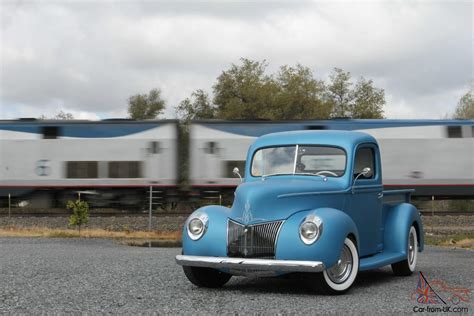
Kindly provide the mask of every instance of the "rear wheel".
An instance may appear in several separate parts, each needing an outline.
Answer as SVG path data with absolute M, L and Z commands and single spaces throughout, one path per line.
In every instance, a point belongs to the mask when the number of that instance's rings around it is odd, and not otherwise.
M 232 275 L 210 268 L 199 267 L 183 266 L 183 270 L 186 276 L 190 282 L 197 286 L 203 287 L 214 288 L 220 287 L 229 281 Z
M 411 226 L 408 237 L 407 252 L 407 259 L 393 264 L 391 266 L 394 274 L 398 276 L 407 276 L 411 275 L 414 271 L 416 266 L 418 249 L 418 242 L 416 230 L 414 226 Z
M 349 238 L 346 238 L 340 254 L 339 259 L 335 265 L 325 270 L 321 273 L 316 274 L 314 279 L 311 282 L 311 286 L 324 294 L 343 294 L 352 286 L 357 277 L 359 266 L 359 258 L 357 248 L 353 240 Z

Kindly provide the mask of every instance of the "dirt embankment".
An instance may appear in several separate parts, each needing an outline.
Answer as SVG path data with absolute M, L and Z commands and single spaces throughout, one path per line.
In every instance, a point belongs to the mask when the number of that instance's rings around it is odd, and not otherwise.
M 149 220 L 147 216 L 108 216 L 106 217 L 90 217 L 88 224 L 84 226 L 84 229 L 101 229 L 111 231 L 125 232 L 140 231 L 147 231 L 149 226 Z M 0 217 L 0 229 L 15 227 L 28 228 L 35 227 L 39 227 L 51 229 L 68 229 L 69 217 L 41 217 L 25 216 L 23 217 Z M 152 217 L 152 231 L 181 231 L 185 220 L 186 220 L 186 216 L 161 216 L 157 217 Z

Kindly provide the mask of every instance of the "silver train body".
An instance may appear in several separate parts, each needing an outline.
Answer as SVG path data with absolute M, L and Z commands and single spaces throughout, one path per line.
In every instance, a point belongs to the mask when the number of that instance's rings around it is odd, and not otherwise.
M 293 130 L 357 130 L 373 135 L 379 143 L 382 156 L 384 186 L 391 188 L 414 188 L 416 196 L 444 198 L 462 198 L 474 196 L 474 120 L 444 120 L 330 120 L 325 121 L 247 122 L 223 122 L 209 121 L 193 122 L 190 127 L 190 181 L 195 190 L 202 192 L 216 192 L 216 189 L 226 188 L 233 189 L 241 181 L 232 174 L 232 169 L 236 166 L 243 172 L 247 149 L 256 137 L 269 133 Z
M 165 196 L 175 195 L 178 176 L 177 151 L 178 121 L 145 121 L 141 122 L 127 121 L 29 121 L 19 120 L 17 121 L 0 121 L 0 195 L 28 196 L 28 201 L 39 207 L 52 207 L 55 201 L 64 206 L 64 201 L 81 192 L 97 206 L 109 206 L 112 201 L 117 204 L 133 205 L 145 199 L 144 191 L 148 190 L 151 184 L 158 195 Z
M 227 197 L 231 199 L 233 191 L 240 181 L 231 172 L 236 166 L 243 171 L 248 147 L 258 137 L 267 133 L 295 130 L 320 129 L 360 130 L 376 137 L 381 148 L 384 185 L 391 188 L 415 188 L 415 196 L 443 198 L 472 198 L 474 194 L 474 121 L 432 120 L 347 120 L 271 122 L 267 121 L 195 121 L 190 123 L 189 130 L 188 165 L 186 185 L 181 185 L 185 160 L 178 154 L 183 151 L 178 120 L 133 121 L 121 120 L 99 121 L 57 121 L 9 120 L 0 122 L 0 204 L 5 205 L 5 198 L 8 194 L 30 203 L 35 207 L 64 207 L 65 202 L 81 192 L 96 207 L 148 205 L 150 186 L 155 204 L 175 203 L 180 201 Z

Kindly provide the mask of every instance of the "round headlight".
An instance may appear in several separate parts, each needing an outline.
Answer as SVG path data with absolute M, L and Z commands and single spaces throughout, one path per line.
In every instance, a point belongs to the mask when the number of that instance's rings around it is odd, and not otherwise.
M 193 235 L 197 235 L 201 234 L 202 230 L 203 230 L 204 226 L 203 222 L 198 218 L 193 218 L 189 223 L 188 227 L 191 234 Z
M 320 237 L 322 230 L 322 222 L 320 218 L 314 215 L 308 215 L 301 224 L 299 230 L 300 238 L 305 244 L 309 245 L 315 242 Z
M 188 236 L 193 240 L 197 240 L 201 238 L 204 234 L 206 229 L 207 219 L 208 221 L 207 215 L 203 214 L 200 215 L 196 217 L 194 217 L 190 220 L 189 221 L 187 227 Z

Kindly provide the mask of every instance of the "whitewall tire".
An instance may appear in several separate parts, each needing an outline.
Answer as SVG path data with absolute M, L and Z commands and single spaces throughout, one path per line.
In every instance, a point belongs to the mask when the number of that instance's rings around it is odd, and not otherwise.
M 316 278 L 311 280 L 311 286 L 324 294 L 344 294 L 354 283 L 358 274 L 359 266 L 359 257 L 357 247 L 354 241 L 347 237 L 344 242 L 339 258 L 335 265 L 316 275 Z
M 416 230 L 414 226 L 411 226 L 408 234 L 407 249 L 407 257 L 405 260 L 392 264 L 392 269 L 394 274 L 400 276 L 408 276 L 412 274 L 415 270 L 417 261 L 418 249 L 418 239 Z

